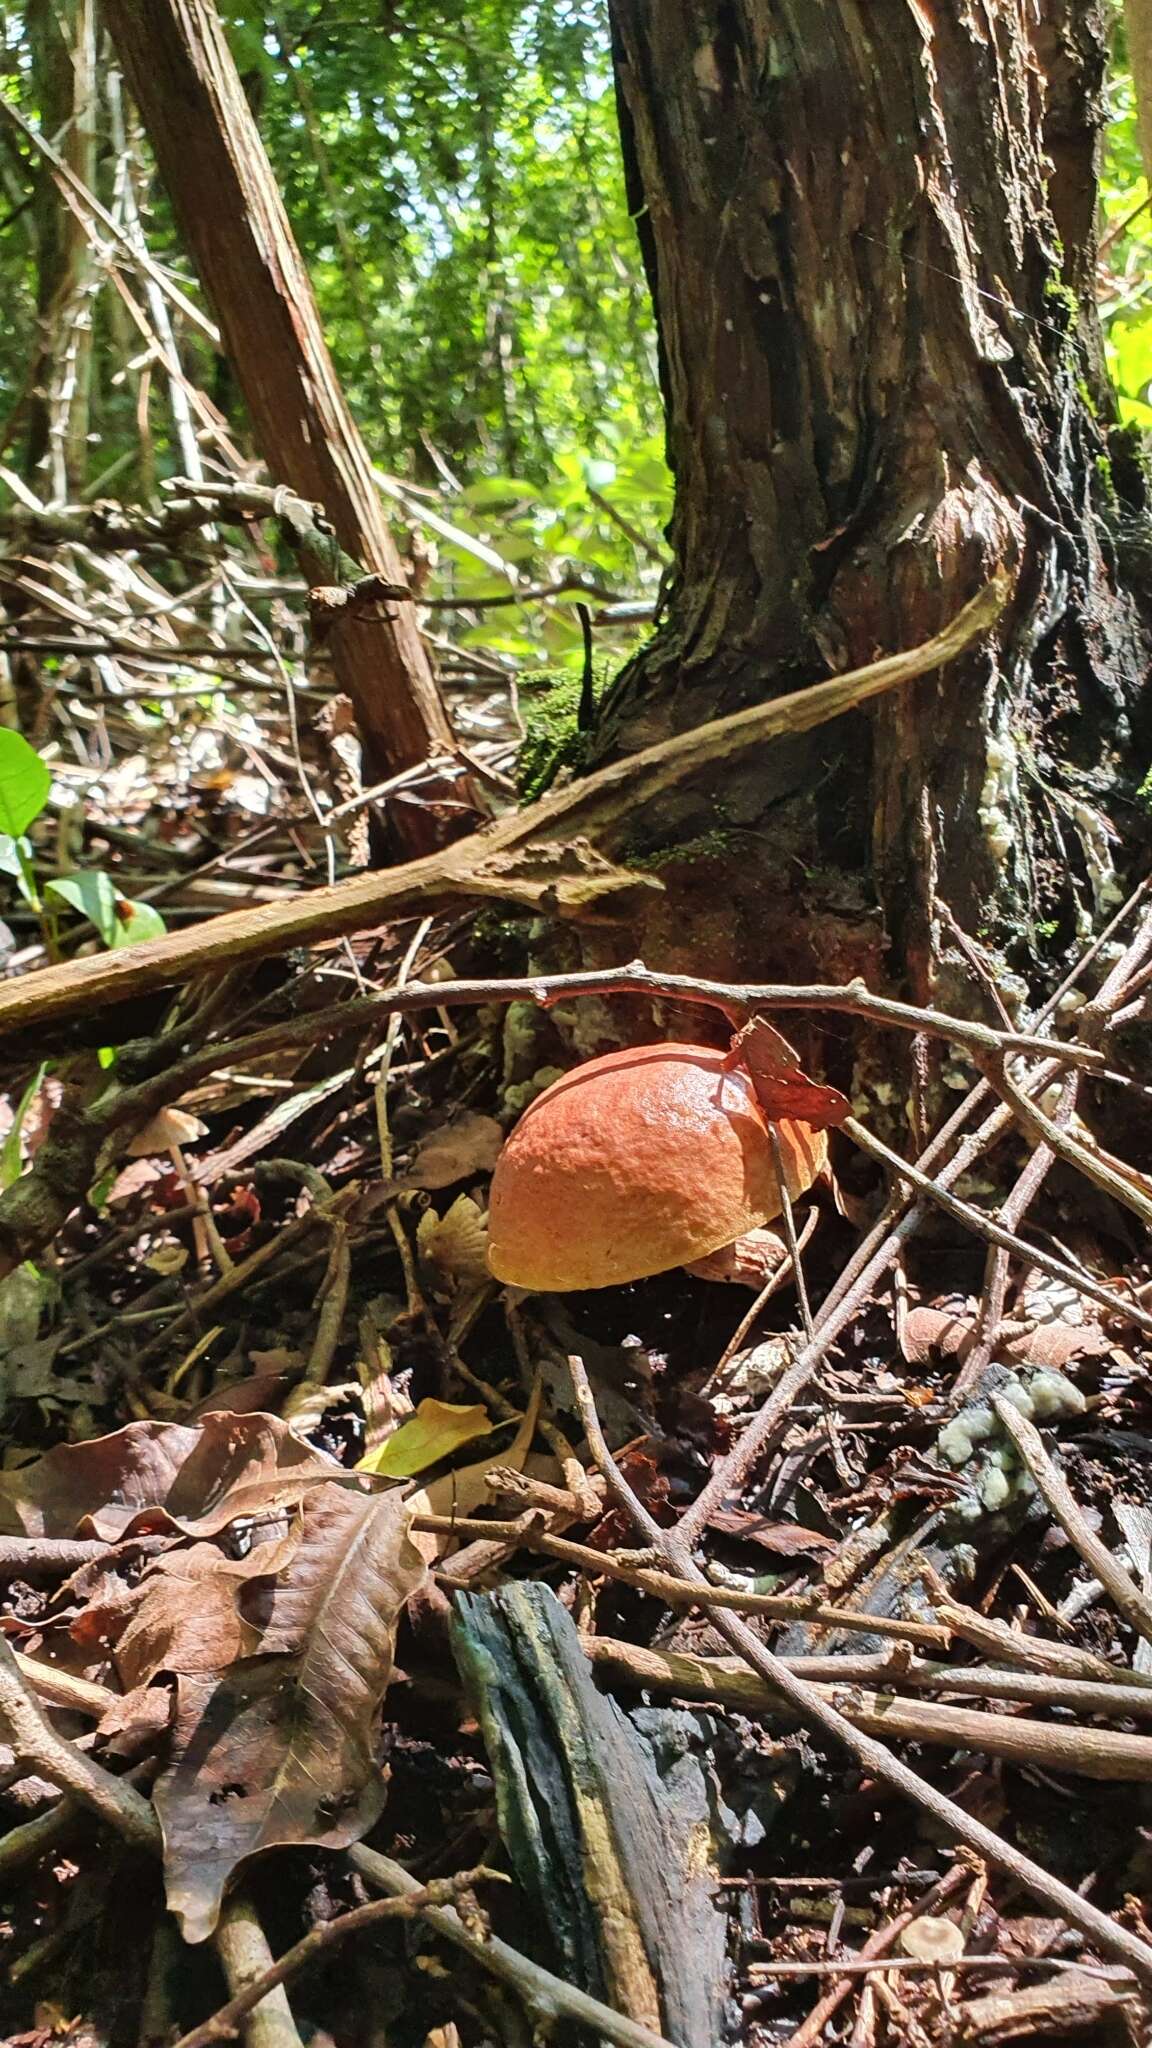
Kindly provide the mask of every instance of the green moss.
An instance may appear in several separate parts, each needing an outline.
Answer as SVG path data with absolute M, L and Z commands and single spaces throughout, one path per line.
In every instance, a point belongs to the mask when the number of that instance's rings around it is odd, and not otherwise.
M 1053 314 L 1059 311 L 1063 313 L 1068 333 L 1075 332 L 1079 321 L 1079 305 L 1075 292 L 1059 278 L 1052 277 L 1045 284 L 1044 295 L 1046 303 Z
M 519 706 L 525 733 L 517 760 L 517 783 L 520 796 L 528 802 L 543 794 L 562 768 L 580 768 L 588 758 L 591 735 L 580 731 L 577 724 L 583 676 L 577 667 L 529 672 L 519 678 Z M 615 671 L 609 661 L 593 660 L 594 694 L 599 703 Z
M 1139 787 L 1137 793 L 1138 798 L 1152 811 L 1152 768 L 1150 768 Z
M 644 871 L 653 871 L 670 866 L 730 857 L 743 837 L 738 829 L 717 826 L 691 839 L 665 847 L 625 855 L 626 865 Z

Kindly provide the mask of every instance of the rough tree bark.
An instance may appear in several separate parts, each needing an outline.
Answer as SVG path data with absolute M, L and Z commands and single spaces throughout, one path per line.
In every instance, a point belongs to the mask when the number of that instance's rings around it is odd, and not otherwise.
M 1116 898 L 1121 836 L 1147 824 L 1134 796 L 1149 753 L 1148 619 L 1123 576 L 1115 535 L 1144 514 L 1142 473 L 1114 427 L 1093 297 L 1096 144 L 1103 113 L 1104 21 L 1092 0 L 869 0 L 610 0 L 621 125 L 632 198 L 658 321 L 675 499 L 673 583 L 658 635 L 614 686 L 601 725 L 600 751 L 623 750 L 931 634 L 1000 565 L 1015 592 L 998 644 L 827 735 L 764 755 L 755 774 L 720 784 L 726 911 L 713 911 L 707 963 L 902 981 L 918 998 L 973 1003 L 972 984 L 945 986 L 937 899 L 998 948 L 996 966 L 1006 988 L 1059 946 L 1073 944 Z M 645 823 L 650 843 L 674 843 L 717 823 L 704 796 Z M 684 883 L 649 951 L 670 965 L 687 925 Z M 706 877 L 702 916 L 720 900 L 716 874 Z
M 360 433 L 349 411 L 326 345 L 311 288 L 218 17 L 208 0 L 106 0 L 105 18 L 190 250 L 217 315 L 260 450 L 274 481 L 325 508 L 340 546 L 354 561 L 391 584 L 403 583 L 401 567 Z M 336 678 L 352 698 L 366 758 L 366 780 L 374 781 L 452 752 L 452 734 L 410 603 L 367 600 L 338 610 L 327 623 Z M 475 794 L 467 777 L 437 782 L 434 776 L 420 790 L 425 801 L 395 807 L 395 837 L 405 852 L 419 855 L 470 827 Z M 338 581 L 336 562 L 308 568 L 318 585 Z

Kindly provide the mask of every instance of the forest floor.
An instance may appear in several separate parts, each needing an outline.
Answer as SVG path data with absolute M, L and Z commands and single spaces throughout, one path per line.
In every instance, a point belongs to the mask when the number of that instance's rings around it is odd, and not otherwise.
M 63 1226 L 0 1285 L 5 1451 L 0 1486 L 3 2037 L 124 2048 L 227 2037 L 244 2015 L 212 2016 L 287 1951 L 286 1982 L 246 2025 L 259 2044 L 528 2043 L 536 2024 L 622 2042 L 923 2044 L 1140 2040 L 1152 1955 L 1144 1911 L 1152 1876 L 1152 1440 L 1146 996 L 1152 917 L 1144 890 L 1081 947 L 1053 1016 L 1084 1058 L 1015 1051 L 1016 1112 L 997 1103 L 1011 1038 L 972 955 L 973 1003 L 1001 1065 L 991 1077 L 943 1019 L 922 1027 L 957 1106 L 947 1142 L 921 1130 L 919 1190 L 833 1133 L 833 1172 L 795 1210 L 803 1288 L 779 1252 L 719 1283 L 680 1271 L 612 1290 L 527 1297 L 496 1287 L 485 1266 L 485 1193 L 503 1138 L 528 1100 L 573 1060 L 572 1010 L 510 997 L 533 962 L 531 921 L 505 912 L 406 920 L 9 1043 L 0 1178 L 50 1172 L 60 1109 L 153 1073 L 159 1040 L 197 1060 L 197 1078 L 154 1114 L 117 1123 Z M 5 937 L 7 975 L 90 953 L 149 905 L 170 928 L 295 893 L 367 859 L 366 799 L 343 714 L 321 672 L 300 683 L 297 589 L 255 558 L 179 608 L 136 562 L 81 549 L 22 585 L 21 725 L 51 758 L 54 799 L 31 825 Z M 509 803 L 518 733 L 504 667 L 445 641 L 439 654 L 460 742 Z M 442 992 L 401 1008 L 364 1000 L 416 981 Z M 677 1554 L 679 1520 L 699 1500 L 691 1561 Z M 99 651 L 59 657 L 50 642 L 86 633 Z M 698 1012 L 699 1035 L 724 1043 L 715 1009 Z

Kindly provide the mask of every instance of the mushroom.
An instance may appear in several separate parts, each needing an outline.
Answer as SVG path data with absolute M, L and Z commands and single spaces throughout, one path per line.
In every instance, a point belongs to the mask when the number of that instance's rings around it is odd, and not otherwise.
M 620 1051 L 589 1061 L 550 1086 L 524 1113 L 500 1154 L 491 1184 L 488 1261 L 495 1278 L 531 1291 L 583 1290 L 624 1284 L 707 1257 L 782 1211 L 770 1134 L 748 1072 L 719 1049 L 672 1041 Z M 795 1200 L 810 1186 L 827 1161 L 827 1135 L 800 1121 L 780 1120 L 776 1125 L 789 1195 Z

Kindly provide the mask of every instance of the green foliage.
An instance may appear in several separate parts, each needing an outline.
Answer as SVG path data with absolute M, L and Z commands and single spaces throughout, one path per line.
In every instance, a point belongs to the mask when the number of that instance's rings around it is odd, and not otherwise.
M 114 949 L 162 935 L 167 928 L 162 917 L 149 903 L 128 901 L 119 894 L 111 877 L 100 870 L 79 870 L 53 879 L 45 885 L 45 894 L 58 898 L 90 920 L 109 949 Z
M 20 838 L 46 805 L 51 786 L 50 771 L 40 755 L 17 731 L 0 727 L 0 831 L 12 839 Z
M 1115 69 L 1109 85 L 1110 113 L 1101 183 L 1103 225 L 1102 250 L 1109 276 L 1101 301 L 1109 369 L 1115 382 L 1122 421 L 1145 431 L 1152 429 L 1152 210 L 1139 147 L 1134 92 L 1122 40 L 1118 31 Z
M 377 10 L 333 7 L 328 0 L 292 0 L 280 10 L 243 5 L 226 8 L 239 61 L 252 67 L 264 135 L 310 265 L 349 394 L 370 441 L 384 458 L 405 468 L 414 457 L 433 481 L 436 455 L 467 478 L 487 469 L 542 481 L 556 449 L 575 439 L 590 453 L 615 432 L 626 445 L 653 433 L 658 423 L 650 320 L 624 193 L 603 11 L 597 0 L 451 0 L 433 10 L 395 0 Z
M 529 802 L 543 793 L 563 768 L 579 768 L 588 756 L 591 734 L 579 731 L 578 715 L 583 679 L 582 659 L 564 667 L 524 672 L 519 679 L 519 706 L 524 735 L 517 759 L 517 783 L 521 796 Z M 615 663 L 593 657 L 593 688 L 599 704 L 615 672 Z

